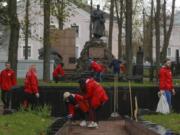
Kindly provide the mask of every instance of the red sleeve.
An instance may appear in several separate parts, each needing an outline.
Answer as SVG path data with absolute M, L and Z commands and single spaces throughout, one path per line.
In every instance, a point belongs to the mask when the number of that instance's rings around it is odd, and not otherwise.
M 58 74 L 61 74 L 61 76 L 64 76 L 64 71 L 61 65 L 59 65 L 58 68 Z
M 17 85 L 16 75 L 14 71 L 13 70 L 12 79 L 12 85 L 15 86 Z
M 72 104 L 68 104 L 68 114 L 72 114 L 73 117 L 75 114 L 75 109 L 73 105 Z
M 160 90 L 163 90 L 165 87 L 165 81 L 166 77 L 165 79 L 165 73 L 163 69 L 160 69 L 159 74 L 159 82 Z
M 88 83 L 90 84 L 85 84 L 87 85 L 86 88 L 86 94 L 84 96 L 85 99 L 90 99 L 93 95 L 94 90 L 94 86 L 97 85 L 93 82 Z
M 76 101 L 80 101 L 84 99 L 83 96 L 79 95 L 80 94 L 75 94 L 75 99 Z
M 33 91 L 36 93 L 38 93 L 38 80 L 36 76 L 35 75 L 31 75 L 31 79 L 30 77 L 31 81 L 31 83 Z

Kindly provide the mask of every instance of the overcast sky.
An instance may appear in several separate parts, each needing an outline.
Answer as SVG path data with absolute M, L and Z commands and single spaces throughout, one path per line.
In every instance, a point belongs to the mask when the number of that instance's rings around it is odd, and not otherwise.
M 104 5 L 105 1 L 104 3 L 105 0 L 94 0 L 92 1 L 96 4 L 100 4 L 102 7 Z M 176 0 L 176 10 L 180 10 L 180 0 Z M 171 8 L 172 2 L 172 0 L 167 0 L 167 5 L 170 9 Z M 145 2 L 146 4 L 147 2 L 148 1 L 152 1 L 150 0 L 144 0 Z M 88 0 L 88 3 L 90 3 L 90 0 Z M 153 0 L 155 1 L 157 0 Z M 103 4 L 103 5 L 102 5 L 102 4 Z

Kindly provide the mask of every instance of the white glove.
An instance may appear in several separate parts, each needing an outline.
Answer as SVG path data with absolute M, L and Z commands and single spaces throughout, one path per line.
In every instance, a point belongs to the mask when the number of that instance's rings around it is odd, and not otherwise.
M 35 95 L 38 99 L 40 97 L 39 93 L 36 93 Z
M 71 119 L 73 115 L 71 114 L 70 114 L 66 116 L 68 117 L 66 118 Z

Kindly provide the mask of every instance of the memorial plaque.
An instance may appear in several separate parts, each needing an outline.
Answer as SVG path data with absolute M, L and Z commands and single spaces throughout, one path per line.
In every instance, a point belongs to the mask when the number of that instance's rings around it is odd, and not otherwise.
M 96 58 L 104 58 L 104 48 L 100 48 L 92 47 L 90 48 L 89 49 L 89 57 Z

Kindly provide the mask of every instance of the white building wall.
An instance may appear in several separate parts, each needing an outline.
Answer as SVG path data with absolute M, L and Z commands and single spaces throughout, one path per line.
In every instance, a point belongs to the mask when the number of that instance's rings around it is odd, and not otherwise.
M 172 32 L 168 48 L 172 49 L 171 50 L 171 55 L 166 57 L 169 58 L 174 61 L 175 61 L 176 57 L 176 50 L 179 50 L 179 54 L 180 52 L 180 37 L 179 39 L 180 35 L 180 26 L 174 26 Z M 153 58 L 155 62 L 156 59 L 156 41 L 155 41 L 156 39 L 154 35 L 153 53 Z M 161 47 L 163 43 L 163 36 L 161 32 Z
M 28 58 L 31 60 L 38 60 L 38 56 L 39 56 L 38 50 L 43 46 L 43 19 L 44 19 L 43 15 L 42 2 L 41 4 L 39 0 L 31 0 L 30 3 L 29 13 L 30 31 L 31 34 L 29 35 L 28 44 L 31 48 L 31 57 Z M 23 46 L 25 46 L 24 35 L 22 29 L 22 25 L 21 25 L 20 34 L 19 44 L 18 53 L 18 59 L 20 60 L 24 59 L 23 52 Z M 25 13 L 25 2 L 27 1 L 19 1 L 18 3 L 18 7 L 17 9 L 19 21 L 21 23 L 24 21 Z
M 29 16 L 31 26 L 30 27 L 31 31 L 31 35 L 29 39 L 28 45 L 31 46 L 31 57 L 28 58 L 31 60 L 38 60 L 39 53 L 38 50 L 43 47 L 43 25 L 44 21 L 43 12 L 43 7 L 41 2 L 40 4 L 40 0 L 31 0 L 30 3 L 30 12 L 29 10 L 30 18 Z M 65 21 L 64 25 L 64 29 L 69 28 L 70 28 L 72 24 L 75 24 L 79 26 L 79 35 L 76 39 L 76 43 L 77 51 L 75 52 L 78 52 L 77 57 L 79 57 L 82 50 L 86 42 L 89 41 L 89 28 L 90 18 L 90 14 L 82 9 L 78 8 L 75 4 L 71 4 L 71 9 L 69 14 L 69 18 Z M 118 49 L 117 45 L 118 37 L 118 30 L 117 23 L 114 23 L 113 36 L 112 47 L 113 45 L 113 53 L 116 57 L 118 52 Z M 21 28 L 20 33 L 20 35 L 18 53 L 18 57 L 19 61 L 24 59 L 23 52 L 23 46 L 25 45 L 24 36 L 24 35 Z M 20 1 L 18 4 L 18 14 L 19 21 L 21 22 L 24 20 L 25 12 L 25 1 Z M 57 29 L 58 27 L 58 22 L 56 18 L 57 17 L 51 16 L 51 25 L 54 25 Z M 105 24 L 106 31 L 110 30 L 109 29 L 109 24 L 108 17 Z M 107 42 L 107 38 L 106 36 L 106 40 Z

